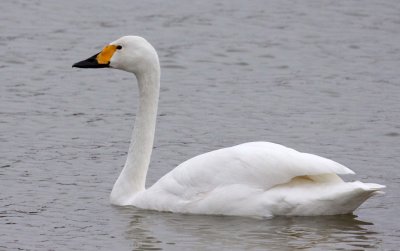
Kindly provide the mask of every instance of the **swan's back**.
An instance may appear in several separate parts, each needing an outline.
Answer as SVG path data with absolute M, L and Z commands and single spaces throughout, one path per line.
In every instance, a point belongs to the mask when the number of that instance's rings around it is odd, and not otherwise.
M 323 203 L 327 208 L 316 205 L 311 205 L 311 201 L 319 201 L 325 199 L 334 200 L 336 196 L 354 191 L 354 186 L 358 187 L 358 183 L 346 183 L 336 174 L 353 174 L 354 172 L 342 165 L 331 160 L 311 154 L 302 153 L 278 144 L 266 142 L 251 142 L 202 154 L 184 162 L 163 177 L 150 188 L 137 196 L 132 204 L 144 208 L 175 212 L 192 213 L 238 215 L 267 216 L 279 214 L 313 215 L 318 214 L 337 214 L 326 209 L 333 208 L 330 203 Z M 354 208 L 342 207 L 341 212 L 345 211 L 354 210 Z M 350 207 L 357 207 L 368 197 L 361 199 L 363 200 Z M 313 213 L 314 208 L 319 211 Z M 297 212 L 300 210 L 307 213 Z
M 159 182 L 177 182 L 180 186 L 196 190 L 209 190 L 219 186 L 223 186 L 235 184 L 245 185 L 266 190 L 276 185 L 288 182 L 293 178 L 297 176 L 326 174 L 330 173 L 343 174 L 354 174 L 351 170 L 331 160 L 314 155 L 299 152 L 281 145 L 268 142 L 251 142 L 202 154 L 195 157 L 184 162 L 160 180 Z M 172 184 L 165 184 L 172 192 L 179 187 Z M 190 191 L 188 196 L 191 196 Z

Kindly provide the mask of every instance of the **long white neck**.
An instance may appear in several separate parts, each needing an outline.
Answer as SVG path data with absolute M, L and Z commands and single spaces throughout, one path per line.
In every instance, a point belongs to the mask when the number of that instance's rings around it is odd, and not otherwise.
M 136 193 L 145 190 L 145 183 L 154 141 L 155 127 L 156 123 L 160 84 L 160 71 L 158 61 L 156 66 L 150 71 L 136 75 L 139 89 L 139 105 L 136 117 L 134 128 L 126 162 L 124 167 L 113 187 L 110 198 L 112 204 L 121 205 L 128 205 Z

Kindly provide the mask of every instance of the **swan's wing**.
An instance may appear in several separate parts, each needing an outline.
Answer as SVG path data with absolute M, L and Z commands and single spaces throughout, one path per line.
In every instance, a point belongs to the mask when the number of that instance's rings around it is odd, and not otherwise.
M 184 162 L 162 178 L 148 190 L 150 191 L 166 193 L 170 195 L 174 195 L 184 200 L 191 200 L 196 197 L 201 197 L 215 189 L 220 188 L 224 186 L 237 185 L 245 186 L 266 191 L 272 187 L 288 182 L 296 176 L 330 174 L 353 174 L 354 172 L 346 167 L 331 160 L 316 155 L 299 152 L 281 145 L 267 142 L 251 142 L 202 154 Z

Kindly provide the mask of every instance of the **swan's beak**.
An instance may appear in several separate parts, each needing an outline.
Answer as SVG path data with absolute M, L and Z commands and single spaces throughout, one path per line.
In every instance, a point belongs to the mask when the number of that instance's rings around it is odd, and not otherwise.
M 87 59 L 76 63 L 72 65 L 72 67 L 83 68 L 104 68 L 109 67 L 109 63 L 103 64 L 99 64 L 99 63 L 96 58 L 101 53 L 99 53 Z
M 111 58 L 116 50 L 116 46 L 114 45 L 109 45 L 105 47 L 104 47 L 102 51 L 100 53 L 96 54 L 89 58 L 85 60 L 76 63 L 71 67 L 84 68 L 105 68 L 109 67 Z

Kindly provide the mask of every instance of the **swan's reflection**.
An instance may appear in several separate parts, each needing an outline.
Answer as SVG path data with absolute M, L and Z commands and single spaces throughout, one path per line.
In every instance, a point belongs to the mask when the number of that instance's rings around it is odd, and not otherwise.
M 155 212 L 142 210 L 131 207 L 119 209 L 131 219 L 126 232 L 126 238 L 132 240 L 134 245 L 134 250 L 169 250 L 173 249 L 186 250 L 282 250 L 305 249 L 330 250 L 379 249 L 382 245 L 382 241 L 374 230 L 374 224 L 359 220 L 353 215 L 314 217 L 276 217 L 269 219 L 255 219 L 239 217 L 188 215 Z

